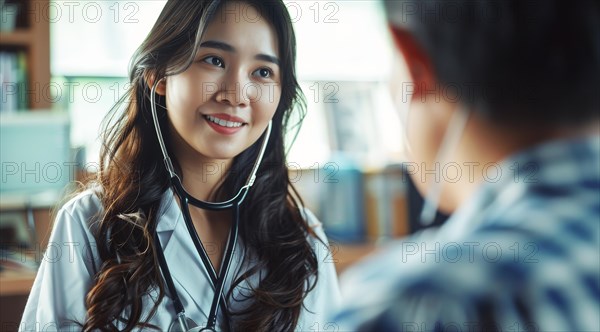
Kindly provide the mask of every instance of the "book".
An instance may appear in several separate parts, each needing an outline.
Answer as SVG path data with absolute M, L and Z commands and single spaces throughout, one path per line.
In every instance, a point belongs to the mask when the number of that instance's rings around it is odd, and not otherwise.
M 0 53 L 0 85 L 1 89 L 0 102 L 0 112 L 5 113 L 11 113 L 20 110 L 26 110 L 29 106 L 28 98 L 27 73 L 27 59 L 25 51 L 4 51 Z

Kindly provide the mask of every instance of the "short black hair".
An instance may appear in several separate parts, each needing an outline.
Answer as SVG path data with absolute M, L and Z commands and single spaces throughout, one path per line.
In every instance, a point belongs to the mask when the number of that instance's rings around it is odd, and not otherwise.
M 407 30 L 429 57 L 438 82 L 447 88 L 452 98 L 457 99 L 493 120 L 511 124 L 546 125 L 579 124 L 598 117 L 600 106 L 600 1 L 592 0 L 567 1 L 561 0 L 502 0 L 498 1 L 468 0 L 412 0 L 408 1 L 386 1 L 385 5 L 389 23 L 398 28 Z

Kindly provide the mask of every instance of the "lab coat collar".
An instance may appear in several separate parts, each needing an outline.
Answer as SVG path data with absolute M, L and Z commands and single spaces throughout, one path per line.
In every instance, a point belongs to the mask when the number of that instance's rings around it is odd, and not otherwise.
M 177 227 L 173 231 L 167 243 L 163 244 L 165 257 L 175 283 L 175 286 L 177 290 L 188 317 L 199 323 L 208 316 L 208 311 L 210 307 L 213 293 L 208 274 L 201 262 L 194 245 L 185 227 Z M 198 314 L 198 310 L 202 316 L 194 316 L 194 313 Z M 205 284 L 205 287 L 198 287 L 198 284 Z M 171 207 L 177 207 L 176 202 Z M 200 283 L 199 278 L 205 279 Z
M 173 190 L 169 188 L 163 195 L 159 212 L 159 221 L 157 227 L 157 231 L 161 236 L 163 251 L 184 308 L 186 308 L 186 315 L 197 323 L 204 323 L 208 315 L 214 293 L 208 273 L 202 263 L 185 225 L 182 212 L 176 201 Z M 240 252 L 242 246 L 239 238 L 232 259 L 232 265 L 225 281 L 224 293 L 227 294 L 240 263 Z M 205 284 L 205 287 L 199 287 L 199 284 Z M 219 320 L 223 317 L 220 311 Z M 204 279 L 204 282 L 200 281 L 199 277 Z
M 210 301 L 207 299 L 212 299 L 212 287 L 210 286 L 209 277 L 201 263 L 197 253 L 189 235 L 184 227 L 178 227 L 180 220 L 183 224 L 183 216 L 180 208 L 175 200 L 175 195 L 171 188 L 168 188 L 161 200 L 161 204 L 159 209 L 157 231 L 160 235 L 163 251 L 181 301 L 185 308 L 189 318 L 197 322 L 208 315 L 205 308 L 210 308 Z M 206 287 L 197 287 L 198 279 L 200 275 L 206 280 Z M 190 257 L 192 257 L 194 263 L 190 263 Z M 173 296 L 169 294 L 172 301 Z M 183 268 L 186 272 L 182 273 Z M 168 289 L 166 293 L 170 293 Z
M 176 227 L 180 219 L 182 219 L 182 215 L 178 205 L 175 201 L 174 193 L 170 187 L 169 187 L 162 197 L 158 217 L 159 222 L 157 226 L 157 232 L 173 231 Z

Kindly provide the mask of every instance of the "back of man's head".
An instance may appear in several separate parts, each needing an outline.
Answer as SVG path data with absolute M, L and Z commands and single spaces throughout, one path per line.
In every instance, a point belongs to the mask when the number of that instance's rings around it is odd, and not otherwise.
M 437 82 L 451 87 L 454 94 L 459 94 L 460 101 L 491 120 L 509 124 L 550 125 L 580 124 L 598 116 L 600 105 L 600 1 L 592 0 L 571 1 L 555 0 L 528 1 L 512 0 L 486 1 L 461 0 L 412 0 L 408 1 L 389 1 L 385 3 L 390 25 L 408 32 L 428 56 Z

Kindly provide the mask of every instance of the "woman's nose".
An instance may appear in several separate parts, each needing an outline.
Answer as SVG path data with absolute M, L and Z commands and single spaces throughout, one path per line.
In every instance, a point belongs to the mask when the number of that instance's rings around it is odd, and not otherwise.
M 217 95 L 217 100 L 220 102 L 226 103 L 232 106 L 241 107 L 247 106 L 256 99 L 259 92 L 259 86 L 247 78 L 247 75 L 241 72 L 232 72 L 226 76 L 226 77 L 221 83 L 221 85 Z

